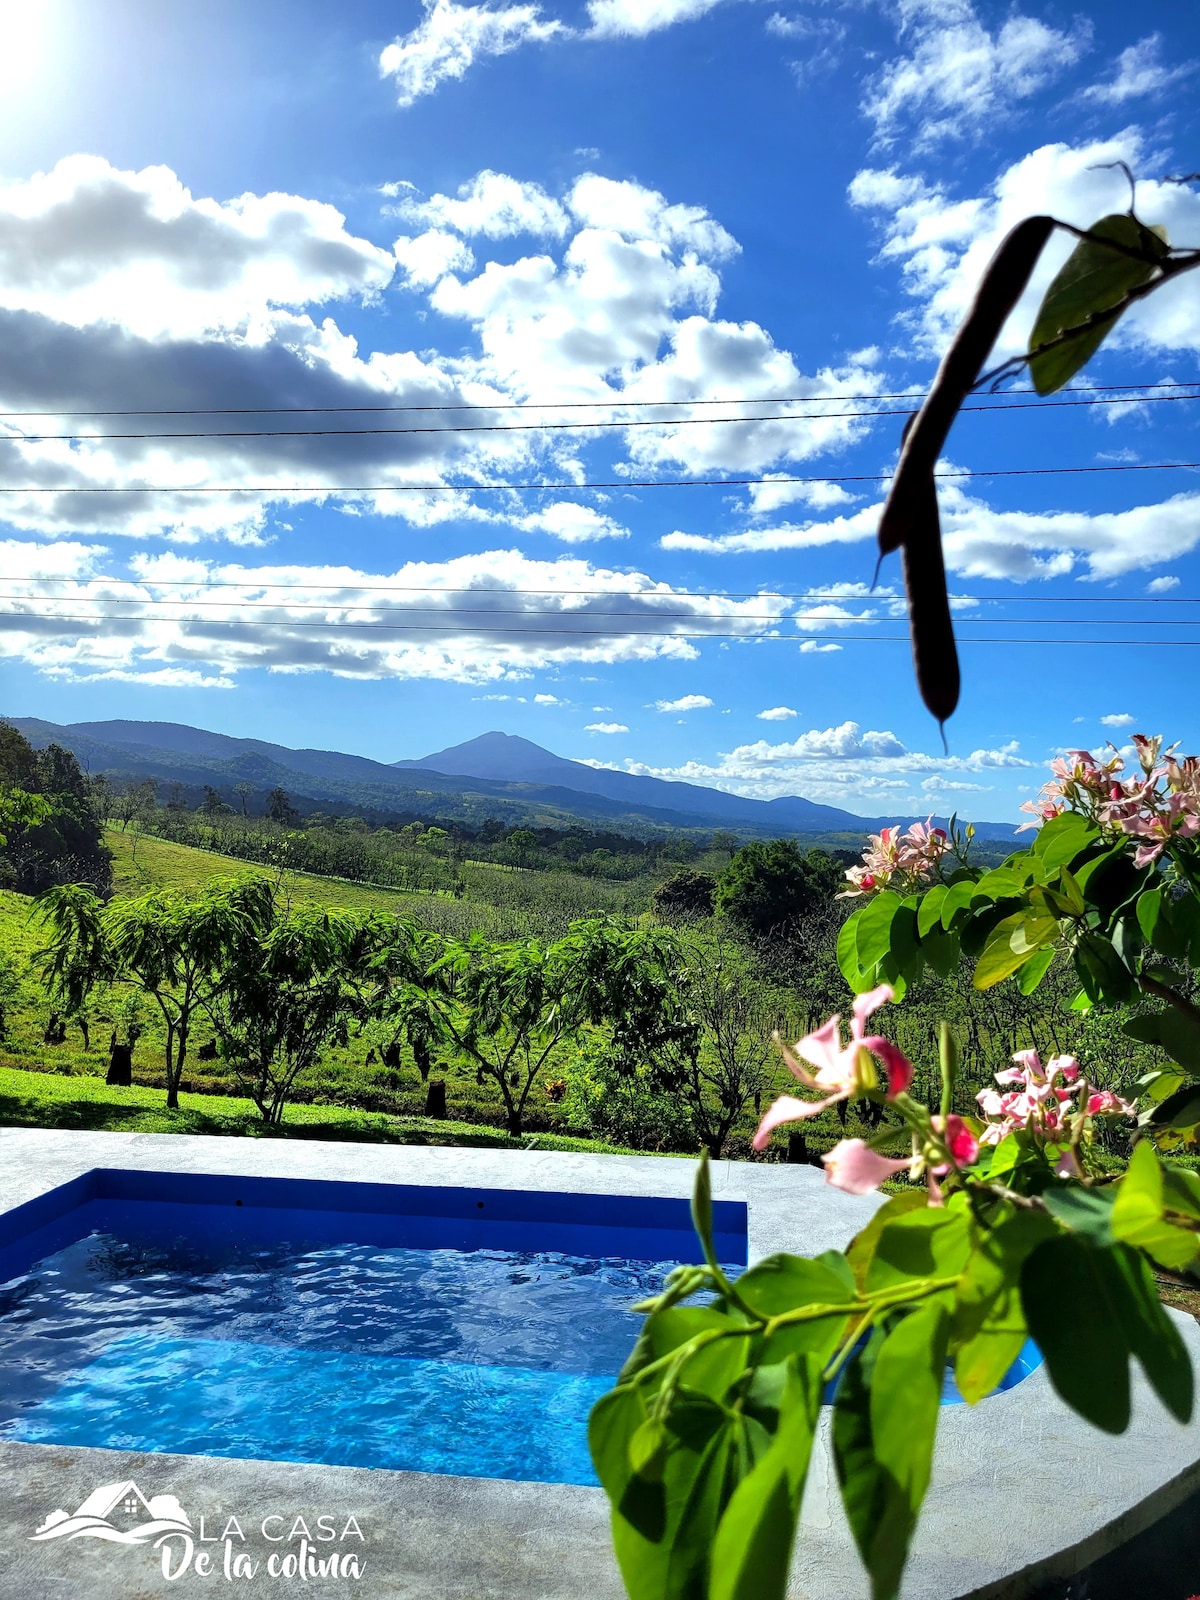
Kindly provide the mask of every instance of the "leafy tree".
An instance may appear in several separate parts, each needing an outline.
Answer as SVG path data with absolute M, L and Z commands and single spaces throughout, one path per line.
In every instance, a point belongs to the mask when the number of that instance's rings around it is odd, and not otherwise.
M 54 743 L 37 753 L 16 729 L 0 724 L 0 791 L 0 833 L 9 882 L 22 893 L 37 893 L 51 885 L 67 881 L 88 882 L 101 891 L 107 890 L 111 877 L 111 857 L 103 844 L 100 820 L 94 806 L 91 788 L 72 754 Z
M 222 1051 L 268 1125 L 279 1126 L 286 1103 L 299 1079 L 316 1066 L 322 1051 L 335 1040 L 345 1041 L 352 993 L 347 981 L 348 958 L 354 947 L 361 920 L 350 915 L 310 908 L 277 918 L 273 899 L 267 917 L 241 920 L 230 946 L 222 980 L 206 1007 L 221 1039 Z
M 0 951 L 0 1041 L 7 1040 L 10 1013 L 19 996 L 21 984 L 19 970 L 16 963 L 10 955 Z
M 684 868 L 656 886 L 651 898 L 653 912 L 664 922 L 683 922 L 704 919 L 711 916 L 714 909 L 717 881 L 710 873 Z
M 234 791 L 238 796 L 243 817 L 248 817 L 248 797 L 254 793 L 254 785 L 244 780 L 237 783 L 234 787 Z
M 270 925 L 273 912 L 272 887 L 260 877 L 213 883 L 198 893 L 162 889 L 104 905 L 92 891 L 78 884 L 55 887 L 40 898 L 37 909 L 52 935 L 38 958 L 52 994 L 74 1013 L 97 984 L 123 982 L 141 989 L 157 1005 L 164 1024 L 164 1061 L 168 1108 L 176 1108 L 192 1028 L 199 1014 L 210 1007 L 224 982 L 229 962 L 247 941 Z
M 761 940 L 779 936 L 827 901 L 843 886 L 843 874 L 832 859 L 819 850 L 803 854 L 792 840 L 780 839 L 767 842 L 755 841 L 739 849 L 717 880 L 716 905 L 743 934 Z
M 520 1136 L 531 1091 L 541 1071 L 564 1058 L 587 1029 L 606 1025 L 612 1029 L 615 1050 L 630 1061 L 643 1060 L 650 1040 L 661 1037 L 672 990 L 665 979 L 660 937 L 642 930 L 629 930 L 609 918 L 597 917 L 575 922 L 565 937 L 547 945 L 535 939 L 495 944 L 477 935 L 466 941 L 446 940 L 445 953 L 431 972 L 428 992 L 434 1014 L 452 1043 L 475 1064 L 480 1080 L 494 1082 L 503 1100 L 509 1132 Z
M 269 819 L 281 825 L 290 825 L 299 819 L 299 813 L 293 805 L 286 790 L 281 787 L 275 787 L 267 796 L 266 815 Z
M 232 814 L 232 808 L 224 802 L 218 789 L 209 785 L 203 785 L 204 798 L 199 808 L 201 814 L 210 820 L 214 820 L 222 816 Z

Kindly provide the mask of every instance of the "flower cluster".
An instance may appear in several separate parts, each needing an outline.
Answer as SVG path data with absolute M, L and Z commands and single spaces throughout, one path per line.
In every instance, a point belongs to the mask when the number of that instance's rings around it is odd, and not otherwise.
M 1135 1116 L 1136 1107 L 1113 1092 L 1094 1090 L 1082 1079 L 1076 1058 L 1064 1055 L 1050 1058 L 1044 1067 L 1036 1050 L 1025 1050 L 1013 1055 L 1014 1066 L 994 1075 L 1006 1092 L 985 1088 L 976 1098 L 988 1122 L 980 1136 L 981 1145 L 998 1144 L 1013 1131 L 1027 1133 L 1043 1144 L 1064 1147 L 1058 1166 L 1059 1175 L 1077 1175 L 1079 1168 L 1075 1153 L 1081 1141 L 1089 1136 L 1091 1119 L 1098 1116 Z
M 931 817 L 924 823 L 914 822 L 903 834 L 898 826 L 883 828 L 879 834 L 870 836 L 870 842 L 863 854 L 863 865 L 847 869 L 845 876 L 852 886 L 842 897 L 866 894 L 888 887 L 908 892 L 935 875 L 944 854 L 951 845 L 946 830 L 931 827 Z
M 1118 751 L 1101 763 L 1087 750 L 1074 750 L 1052 762 L 1052 776 L 1035 801 L 1027 801 L 1021 807 L 1036 819 L 1022 827 L 1035 827 L 1068 809 L 1087 815 L 1103 827 L 1141 840 L 1133 859 L 1140 868 L 1157 860 L 1170 843 L 1200 836 L 1200 757 L 1176 758 L 1171 747 L 1160 764 L 1162 736 L 1133 735 L 1141 775 L 1123 779 L 1125 763 Z

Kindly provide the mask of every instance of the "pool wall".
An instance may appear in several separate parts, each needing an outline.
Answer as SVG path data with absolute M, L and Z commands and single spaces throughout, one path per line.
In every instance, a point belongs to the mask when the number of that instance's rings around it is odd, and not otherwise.
M 231 1590 L 219 1573 L 169 1583 L 159 1572 L 156 1552 L 88 1539 L 33 1542 L 32 1533 L 58 1507 L 70 1513 L 98 1487 L 134 1480 L 147 1494 L 171 1494 L 210 1531 L 237 1515 L 260 1567 L 231 1591 L 248 1596 L 354 1594 L 364 1600 L 619 1600 L 623 1593 L 609 1545 L 607 1504 L 601 1491 L 567 1485 L 0 1442 L 0 1593 L 8 1600 L 95 1600 Z M 202 1207 L 211 1218 L 232 1199 L 264 1225 L 284 1195 L 327 1220 L 384 1218 L 388 1226 L 536 1227 L 543 1249 L 550 1226 L 677 1235 L 695 1171 L 692 1162 L 668 1159 L 193 1137 L 0 1129 L 0 1248 L 27 1249 L 36 1231 L 74 1225 L 77 1207 L 159 1204 Z M 1165 1535 L 1181 1519 L 1169 1517 L 1200 1484 L 1200 1422 L 1183 1427 L 1169 1417 L 1134 1370 L 1134 1422 L 1119 1439 L 1096 1432 L 1058 1401 L 1043 1370 L 976 1407 L 950 1406 L 943 1413 L 931 1484 L 901 1600 L 1027 1600 L 1048 1593 L 1156 1523 Z M 833 1192 L 813 1168 L 717 1162 L 712 1179 L 724 1237 L 741 1240 L 749 1263 L 782 1248 L 809 1255 L 844 1246 L 880 1202 Z M 790 1600 L 867 1600 L 868 1589 L 843 1516 L 829 1449 L 826 1417 L 805 1494 Z M 319 1585 L 270 1575 L 262 1526 L 321 1515 L 356 1518 L 365 1532 L 363 1577 Z M 1200 1328 L 1180 1315 L 1179 1328 L 1200 1371 Z M 1200 1590 L 1200 1541 L 1196 1541 L 1195 1576 L 1181 1594 L 1156 1593 L 1152 1600 L 1183 1600 Z

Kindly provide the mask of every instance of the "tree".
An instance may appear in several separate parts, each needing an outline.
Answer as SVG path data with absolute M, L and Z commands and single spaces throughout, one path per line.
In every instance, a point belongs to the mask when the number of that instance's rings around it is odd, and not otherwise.
M 95 986 L 104 983 L 129 983 L 145 992 L 158 1008 L 164 1024 L 164 1061 L 168 1108 L 176 1108 L 192 1028 L 198 1015 L 212 1004 L 225 979 L 228 963 L 255 933 L 268 927 L 273 914 L 273 891 L 265 878 L 249 878 L 214 883 L 197 893 L 161 889 L 135 898 L 114 900 L 106 906 L 89 889 L 73 884 L 50 890 L 39 899 L 37 910 L 52 936 L 38 958 L 52 995 L 75 1013 Z
M 200 814 L 213 821 L 224 815 L 232 814 L 232 808 L 224 802 L 218 789 L 209 785 L 203 785 L 204 798 L 199 808 Z
M 239 798 L 242 817 L 248 817 L 248 797 L 254 793 L 254 785 L 244 780 L 238 782 L 234 787 L 234 791 Z
M 0 952 L 0 1041 L 7 1040 L 10 1013 L 19 996 L 20 990 L 20 976 L 16 963 L 9 954 Z
M 0 724 L 0 792 L 0 831 L 9 882 L 22 893 L 35 894 L 56 883 L 75 881 L 91 883 L 98 891 L 107 892 L 111 879 L 111 857 L 103 843 L 101 822 L 91 788 L 72 753 L 53 743 L 37 753 L 16 729 Z
M 803 855 L 792 840 L 780 839 L 767 842 L 755 841 L 740 849 L 717 879 L 716 905 L 743 934 L 761 940 L 778 937 L 843 887 L 842 875 L 836 864 L 821 851 Z
M 661 920 L 671 923 L 705 919 L 713 914 L 717 882 L 711 874 L 689 869 L 683 869 L 657 885 L 651 897 L 652 909 Z
M 509 1133 L 520 1136 L 530 1094 L 541 1071 L 564 1056 L 587 1027 L 610 1027 L 616 1051 L 632 1060 L 643 1060 L 651 1038 L 661 1037 L 671 992 L 664 979 L 659 936 L 642 930 L 631 930 L 608 918 L 596 917 L 573 923 L 567 936 L 546 946 L 535 938 L 495 944 L 477 935 L 466 941 L 446 940 L 445 953 L 430 973 L 429 995 L 434 1011 L 451 1042 L 475 1064 L 481 1082 L 493 1081 L 502 1097 Z
M 523 868 L 526 864 L 529 854 L 535 847 L 537 842 L 536 836 L 530 829 L 515 829 L 508 836 L 507 842 L 515 858 L 517 865 Z
M 229 949 L 224 977 L 206 1007 L 221 1039 L 223 1053 L 269 1126 L 281 1124 L 285 1105 L 299 1080 L 316 1065 L 323 1049 L 338 1038 L 344 1043 L 352 994 L 347 982 L 347 959 L 355 944 L 361 920 L 351 915 L 309 908 L 277 918 L 273 898 L 266 918 L 241 921 Z
M 266 815 L 269 819 L 283 826 L 294 824 L 299 818 L 299 813 L 291 802 L 287 791 L 281 787 L 275 787 L 267 796 Z

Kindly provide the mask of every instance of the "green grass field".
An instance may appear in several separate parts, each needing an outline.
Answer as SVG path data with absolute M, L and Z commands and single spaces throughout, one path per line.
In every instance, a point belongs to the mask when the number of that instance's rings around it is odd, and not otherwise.
M 136 1085 L 129 1088 L 109 1087 L 99 1078 L 0 1066 L 0 1125 L 114 1131 L 344 1140 L 410 1145 L 447 1145 L 632 1154 L 625 1147 L 546 1133 L 513 1138 L 500 1129 L 479 1124 L 387 1115 L 335 1106 L 297 1105 L 287 1107 L 282 1128 L 266 1128 L 250 1099 L 182 1092 L 178 1111 L 166 1110 L 163 1091 Z

